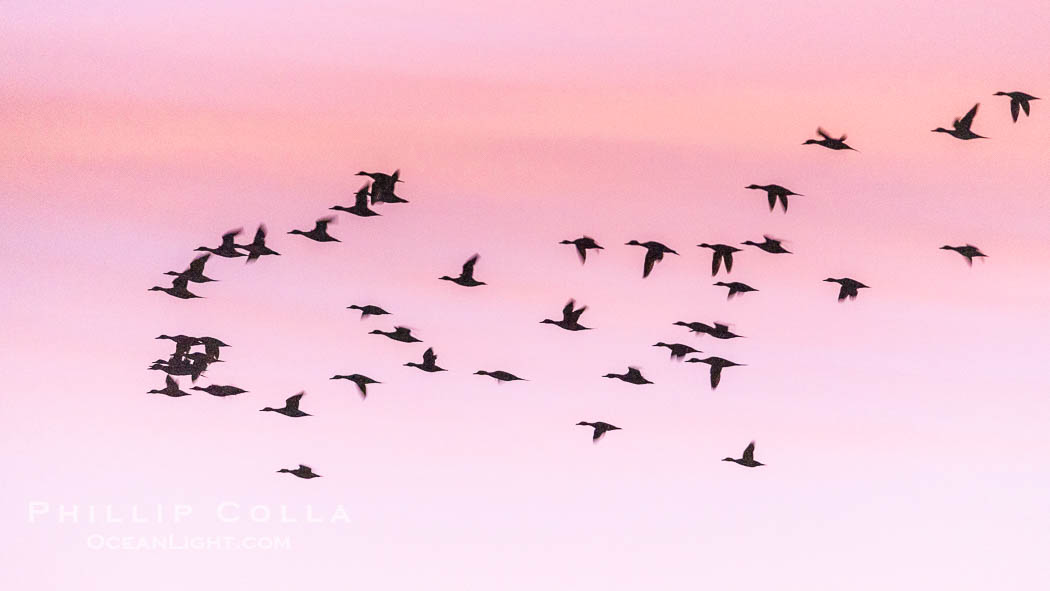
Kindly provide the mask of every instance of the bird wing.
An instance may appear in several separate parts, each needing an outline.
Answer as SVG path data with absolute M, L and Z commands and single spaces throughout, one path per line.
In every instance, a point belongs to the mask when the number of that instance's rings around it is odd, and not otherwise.
M 174 378 L 170 375 L 166 375 L 165 381 L 166 383 L 166 387 L 171 389 L 178 390 L 178 384 Z
M 209 254 L 205 254 L 195 258 L 189 265 L 189 270 L 197 274 L 203 273 L 204 267 L 211 255 Z
M 830 135 L 821 127 L 818 127 L 817 132 L 817 134 L 827 140 L 831 140 L 832 139 Z
M 305 392 L 301 392 L 297 394 L 286 399 L 286 408 L 289 410 L 298 410 L 300 401 L 303 396 Z
M 355 195 L 355 207 L 367 208 L 368 203 L 369 189 L 369 185 L 367 182 L 363 187 L 358 190 Z
M 1025 100 L 1019 101 L 1020 105 L 1024 112 L 1026 116 L 1030 116 L 1030 106 L 1029 99 L 1023 99 Z
M 436 361 L 437 357 L 432 348 L 428 348 L 423 355 L 423 361 L 425 365 L 433 365 Z
M 838 296 L 838 301 L 842 301 L 847 298 L 850 294 L 850 290 L 845 284 L 840 284 L 840 290 Z
M 462 271 L 462 278 L 473 278 L 473 274 L 475 265 L 480 255 L 475 254 L 463 264 Z
M 222 235 L 222 247 L 229 248 L 234 247 L 234 240 L 236 236 L 240 234 L 243 230 L 242 228 L 238 228 L 238 229 L 230 231 Z
M 265 225 L 260 225 L 258 228 L 253 240 L 253 244 L 260 245 L 264 245 L 266 234 L 267 233 Z
M 710 364 L 710 384 L 712 389 L 716 389 L 720 381 L 722 366 L 715 364 Z
M 1012 118 L 1015 123 L 1018 119 L 1020 107 L 1020 102 L 1016 99 L 1012 99 L 1010 105 Z M 1026 106 L 1026 115 L 1027 113 L 1027 103 Z
M 581 261 L 581 263 L 585 263 L 586 259 L 586 249 L 583 243 L 576 241 L 575 244 L 575 248 Z
M 655 249 L 648 249 L 645 258 L 643 272 L 643 278 L 648 277 L 657 261 L 662 260 L 664 254 L 660 251 Z
M 720 268 L 723 255 L 719 251 L 715 250 L 713 254 L 712 263 L 712 276 L 716 276 Z
M 327 217 L 316 220 L 315 225 L 314 231 L 321 232 L 325 232 L 327 227 L 330 223 L 334 221 L 334 217 Z
M 745 449 L 741 458 L 746 461 L 753 462 L 753 456 L 755 447 L 755 443 L 752 441 Z
M 974 105 L 969 112 L 961 118 L 957 120 L 956 129 L 969 129 L 977 112 L 980 103 Z
M 771 192 L 767 194 L 769 207 L 772 212 L 775 207 L 777 199 L 777 195 Z
M 723 258 L 725 266 L 727 273 L 731 272 L 733 264 L 733 259 L 732 252 L 728 252 L 723 254 Z

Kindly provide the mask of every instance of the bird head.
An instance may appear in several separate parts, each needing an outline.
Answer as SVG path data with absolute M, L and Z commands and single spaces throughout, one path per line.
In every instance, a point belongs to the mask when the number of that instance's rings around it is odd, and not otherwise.
M 950 131 L 944 128 L 940 127 L 930 130 L 933 132 L 937 132 L 950 133 Z
M 575 424 L 578 426 L 591 426 L 591 424 L 587 422 L 582 421 Z
M 1001 92 L 997 92 L 992 96 L 1008 96 L 1008 93 L 1000 91 Z
M 743 245 L 747 245 L 758 246 L 758 243 L 754 243 L 756 242 L 750 240 L 742 242 Z
M 443 280 L 454 281 L 454 278 L 450 277 L 446 275 L 446 276 L 439 277 L 440 280 Z
M 744 188 L 749 189 L 761 189 L 763 188 L 755 184 L 752 184 Z
M 626 245 L 642 245 L 636 240 L 632 240 L 626 243 L 624 244 Z
M 823 280 L 825 282 L 838 282 L 838 280 L 834 278 L 830 278 L 830 277 Z
M 811 139 L 805 141 L 802 145 L 815 144 L 819 144 L 820 142 L 819 140 Z
M 564 240 L 560 241 L 560 244 L 574 244 L 574 241 L 568 240 Z
M 475 372 L 474 375 L 489 375 L 489 372 L 485 370 L 479 370 Z
M 943 245 L 945 246 L 940 247 L 940 249 L 952 250 L 956 249 L 954 247 L 947 245 Z
M 542 324 L 557 324 L 557 322 L 551 319 L 545 319 L 540 322 Z
M 291 471 L 290 469 L 281 469 L 275 472 L 279 473 L 290 473 Z
M 288 234 L 304 234 L 304 232 L 300 230 L 294 229 L 296 230 L 289 231 Z
M 259 410 L 262 411 L 272 411 L 276 410 L 271 407 L 266 407 L 262 409 Z
M 730 457 L 727 457 L 722 460 L 723 461 L 735 462 L 735 459 L 734 459 Z
M 369 335 L 370 334 L 384 334 L 383 332 L 377 329 L 370 331 Z

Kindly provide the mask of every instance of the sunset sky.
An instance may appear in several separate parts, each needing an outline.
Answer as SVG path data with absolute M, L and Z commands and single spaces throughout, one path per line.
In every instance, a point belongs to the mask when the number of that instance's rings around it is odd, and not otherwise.
M 5 473 L 0 498 L 0 588 L 15 589 L 533 589 L 1040 589 L 1050 576 L 1050 376 L 1050 171 L 1050 7 L 1044 2 L 820 2 L 582 3 L 526 2 L 52 2 L 4 2 L 0 9 L 0 371 L 4 390 L 0 427 Z M 233 398 L 146 396 L 165 381 L 148 364 L 173 352 L 159 334 L 212 335 L 232 345 L 196 384 L 234 384 L 250 392 Z M 183 301 L 149 290 L 235 227 L 250 235 L 261 222 L 280 255 L 254 263 L 211 257 L 206 273 L 220 281 L 190 288 L 205 299 Z M 329 231 L 343 242 L 324 245 L 285 233 L 351 203 L 365 171 L 400 169 L 405 205 L 377 205 L 381 218 L 340 215 Z M 94 536 L 289 536 L 288 550 L 135 551 L 90 549 L 84 540 Z M 192 523 L 90 524 L 28 519 L 32 502 L 87 506 L 193 506 Z M 221 502 L 312 508 L 324 518 L 345 505 L 351 523 L 219 523 L 212 516 Z M 771 255 L 743 246 L 730 275 L 710 276 L 711 253 L 696 244 L 760 240 L 765 233 L 782 239 L 792 255 Z M 711 391 L 705 364 L 672 363 L 656 341 L 684 343 L 740 363 Z M 929 131 L 951 121 L 980 102 L 973 130 L 988 138 L 966 142 Z M 580 334 L 544 325 L 571 298 L 588 307 Z M 717 340 L 671 325 L 676 320 L 729 323 L 744 339 Z M 642 280 L 643 251 L 624 242 L 658 240 L 677 250 Z M 778 183 L 805 195 L 772 213 L 752 184 Z M 800 145 L 820 126 L 848 137 L 856 153 Z M 479 288 L 438 281 L 477 251 Z M 870 285 L 855 302 L 836 303 L 837 286 L 820 280 L 845 275 Z M 1004 90 L 1046 97 L 1013 124 Z M 256 412 L 303 390 L 303 419 Z M 606 247 L 581 266 L 567 240 L 584 234 Z M 430 345 L 448 372 L 431 375 L 406 367 Z M 351 384 L 328 377 L 361 372 L 380 381 L 363 401 Z M 426 342 L 404 345 L 367 332 L 410 326 Z M 634 386 L 600 376 L 639 366 L 654 385 Z M 989 257 L 972 265 L 940 245 L 977 244 Z M 713 281 L 743 281 L 761 290 L 732 300 Z M 530 381 L 504 384 L 473 374 L 478 369 L 510 371 Z M 620 425 L 596 445 L 578 421 Z M 303 481 L 275 470 L 307 463 L 324 478 Z M 729 464 L 754 439 L 761 468 Z M 360 320 L 353 303 L 382 305 L 393 315 Z

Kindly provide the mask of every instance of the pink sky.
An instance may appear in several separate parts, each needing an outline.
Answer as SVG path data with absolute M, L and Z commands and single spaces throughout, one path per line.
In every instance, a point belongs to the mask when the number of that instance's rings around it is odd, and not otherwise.
M 95 3 L 12 2 L 0 17 L 0 327 L 0 367 L 6 394 L 0 429 L 5 455 L 0 587 L 18 589 L 347 588 L 409 589 L 1037 589 L 1050 577 L 1048 337 L 1050 99 L 1032 103 L 1032 116 L 1013 124 L 1000 90 L 1050 96 L 1050 9 L 1041 1 L 1000 4 L 757 2 L 680 6 L 487 2 L 377 3 L 286 5 L 274 2 Z M 164 378 L 144 367 L 171 352 L 158 333 L 209 334 L 233 345 L 200 383 L 237 384 L 251 392 L 231 399 L 146 397 Z M 230 228 L 267 223 L 278 256 L 252 266 L 213 257 L 207 274 L 222 281 L 194 288 L 206 300 L 182 301 L 146 291 Z M 87 505 L 193 505 L 201 520 L 185 526 L 28 523 L 31 501 Z M 380 206 L 381 218 L 341 216 L 331 231 L 343 244 L 319 244 L 285 234 L 348 202 L 361 183 L 354 171 L 402 169 L 404 206 Z M 284 551 L 113 551 L 87 548 L 88 535 L 290 535 L 294 547 Z M 351 524 L 217 524 L 207 514 L 222 501 L 348 509 Z M 731 276 L 712 279 L 706 242 L 758 241 L 763 233 L 782 237 L 794 256 L 740 252 Z M 671 363 L 656 341 L 680 342 L 740 362 L 712 393 L 703 366 Z M 931 132 L 977 103 L 982 104 L 973 129 L 992 139 L 964 142 Z M 541 325 L 571 297 L 588 306 L 583 334 Z M 670 325 L 674 320 L 726 321 L 748 339 L 716 341 Z M 779 183 L 798 191 L 787 214 L 771 213 L 750 183 Z M 642 251 L 623 242 L 658 240 L 679 250 L 641 280 Z M 476 251 L 482 287 L 468 290 L 438 280 Z M 849 136 L 857 154 L 800 145 L 819 125 Z M 857 301 L 839 305 L 825 277 L 851 276 L 871 286 Z M 257 411 L 302 390 L 308 418 L 296 420 Z M 449 373 L 429 375 L 401 366 L 432 344 Z M 607 247 L 582 267 L 562 240 L 585 234 Z M 331 374 L 356 372 L 380 379 L 366 402 Z M 366 334 L 401 322 L 427 342 L 410 346 Z M 764 467 L 751 470 L 719 461 L 753 440 Z M 638 365 L 655 384 L 641 388 L 599 377 Z M 579 420 L 604 420 L 623 427 L 593 446 Z M 969 242 L 990 255 L 973 266 L 938 246 Z M 728 303 L 716 280 L 744 281 L 762 290 Z M 350 303 L 378 303 L 395 314 L 360 322 Z M 472 372 L 504 368 L 531 381 L 499 385 Z M 273 471 L 303 462 L 325 477 L 306 482 Z

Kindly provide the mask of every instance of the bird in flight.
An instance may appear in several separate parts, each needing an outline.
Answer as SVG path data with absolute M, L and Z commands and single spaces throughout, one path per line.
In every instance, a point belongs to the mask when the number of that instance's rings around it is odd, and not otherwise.
M 956 118 L 953 123 L 953 129 L 949 130 L 941 127 L 937 128 L 931 131 L 946 133 L 960 140 L 968 140 L 982 138 L 986 138 L 971 131 L 972 124 L 979 107 L 979 103 L 973 106 L 970 111 L 960 118 Z
M 737 459 L 729 457 L 724 458 L 722 461 L 734 462 L 742 466 L 751 467 L 763 466 L 763 464 L 754 460 L 754 455 L 755 443 L 753 440 L 745 449 L 741 458 Z
M 775 254 L 790 254 L 790 252 L 783 247 L 780 240 L 774 239 L 767 235 L 763 235 L 764 242 L 758 243 L 749 240 L 742 243 L 742 244 L 756 247 L 768 253 Z
M 647 251 L 644 261 L 643 274 L 643 278 L 648 277 L 652 270 L 656 262 L 663 260 L 664 253 L 668 253 L 678 255 L 676 251 L 659 242 L 651 241 L 641 243 L 636 240 L 632 240 L 625 244 L 644 247 Z
M 171 296 L 181 299 L 192 299 L 201 297 L 189 291 L 187 287 L 189 279 L 185 276 L 180 275 L 172 280 L 172 287 L 153 286 L 147 291 L 161 291 Z
M 423 354 L 423 362 L 421 363 L 409 362 L 404 364 L 405 366 L 414 367 L 426 372 L 435 372 L 446 371 L 446 370 L 436 365 L 437 355 L 434 353 L 433 348 L 428 348 Z
M 575 301 L 570 299 L 564 307 L 562 311 L 562 319 L 557 321 L 550 319 L 543 319 L 540 324 L 552 324 L 569 331 L 573 331 L 590 330 L 590 328 L 579 324 L 579 319 L 588 306 L 583 306 L 575 310 Z
M 683 359 L 687 354 L 694 353 L 700 353 L 701 351 L 695 349 L 688 345 L 675 343 L 676 344 L 668 344 L 663 342 L 659 342 L 652 346 L 657 347 L 664 347 L 670 350 L 670 358 L 676 360 Z
M 621 428 L 615 426 L 601 421 L 595 422 L 588 422 L 582 421 L 577 423 L 577 426 L 586 426 L 594 428 L 592 439 L 592 442 L 596 442 L 603 437 L 606 432 L 613 430 L 620 430 Z
M 712 276 L 716 276 L 723 262 L 727 273 L 731 272 L 733 264 L 733 253 L 741 251 L 741 249 L 731 246 L 723 244 L 716 244 L 700 243 L 697 247 L 707 248 L 713 250 L 712 269 Z
M 304 412 L 299 409 L 299 403 L 306 392 L 301 392 L 286 399 L 285 407 L 278 408 L 266 407 L 259 410 L 262 411 L 266 411 L 275 412 L 286 416 L 295 418 L 299 417 L 312 416 Z
M 312 469 L 308 466 L 300 464 L 297 469 L 287 469 L 283 468 L 277 471 L 277 473 L 289 473 L 297 477 L 304 479 L 309 479 L 319 477 L 321 477 L 321 475 L 314 473 Z
M 727 299 L 731 299 L 737 294 L 756 291 L 758 290 L 746 284 L 739 282 L 732 282 L 728 283 L 722 282 L 717 282 L 712 285 L 729 288 Z
M 585 263 L 587 254 L 587 250 L 594 249 L 603 249 L 594 239 L 586 236 L 572 240 L 562 240 L 559 244 L 568 245 L 574 245 L 581 262 L 581 264 Z
M 280 254 L 266 246 L 265 241 L 267 232 L 265 225 L 260 225 L 257 230 L 252 242 L 246 245 L 235 245 L 239 248 L 243 249 L 248 253 L 246 262 L 250 263 L 255 261 L 262 256 L 273 255 L 279 256 Z
M 361 313 L 361 318 L 364 319 L 370 316 L 379 315 L 387 315 L 390 313 L 376 305 L 351 305 L 346 308 L 349 309 L 359 310 Z
M 1030 95 L 1023 92 L 1016 91 L 1012 92 L 997 92 L 994 96 L 1008 96 L 1011 100 L 1010 105 L 1013 122 L 1017 122 L 1020 110 L 1023 110 L 1026 116 L 1030 116 L 1030 101 L 1035 100 L 1039 100 L 1039 98 Z
M 203 273 L 205 265 L 212 254 L 205 254 L 197 257 L 190 263 L 187 269 L 181 272 L 169 271 L 164 274 L 180 277 L 186 277 L 190 283 L 203 283 L 217 281 L 204 275 Z
M 828 278 L 823 281 L 838 283 L 840 286 L 838 297 L 838 301 L 841 302 L 847 298 L 854 299 L 858 296 L 858 289 L 870 287 L 850 278 Z
M 233 258 L 247 256 L 238 250 L 237 246 L 234 242 L 235 237 L 241 233 L 243 229 L 237 229 L 228 232 L 222 235 L 222 240 L 221 245 L 217 248 L 211 248 L 202 246 L 195 249 L 197 251 L 204 251 L 225 258 Z
M 304 231 L 296 229 L 290 230 L 287 234 L 300 235 L 318 242 L 341 242 L 332 236 L 327 231 L 328 225 L 335 221 L 335 217 L 325 217 L 316 220 L 314 228 L 308 231 Z
M 643 377 L 639 369 L 632 367 L 628 367 L 628 371 L 623 374 L 616 374 L 612 373 L 606 374 L 602 377 L 609 378 L 614 378 L 632 384 L 639 385 L 652 384 L 652 382 Z
M 766 192 L 770 211 L 774 211 L 778 198 L 785 214 L 788 207 L 788 196 L 803 196 L 777 184 L 763 185 L 751 184 L 745 189 L 762 190 Z
M 214 385 L 214 384 L 203 388 L 195 386 L 190 389 L 206 392 L 211 395 L 219 397 L 224 397 L 231 396 L 247 392 L 247 391 L 235 386 Z
M 704 359 L 694 358 L 686 360 L 686 362 L 699 363 L 707 363 L 710 367 L 710 384 L 712 390 L 716 389 L 720 382 L 722 369 L 729 367 L 741 366 L 744 364 L 739 364 L 720 357 L 713 356 Z
M 488 376 L 494 379 L 499 383 L 510 381 L 525 381 L 524 379 L 505 371 L 499 370 L 493 371 L 477 370 L 474 375 L 479 375 Z
M 463 264 L 461 274 L 457 277 L 442 276 L 438 279 L 450 281 L 459 285 L 467 287 L 486 285 L 485 283 L 474 279 L 474 268 L 480 255 L 475 254 Z
M 400 172 L 398 168 L 394 173 L 389 175 L 384 173 L 375 172 L 371 173 L 363 171 L 356 173 L 357 176 L 367 176 L 372 179 L 371 194 L 371 203 L 405 203 L 409 202 L 395 195 L 395 185 L 399 182 L 404 182 L 399 179 Z
M 942 249 L 955 251 L 967 259 L 968 264 L 972 266 L 974 257 L 985 257 L 987 256 L 980 251 L 978 247 L 969 244 L 962 246 L 953 246 L 947 245 L 940 247 Z
M 346 207 L 338 205 L 333 206 L 328 209 L 349 213 L 357 216 L 364 217 L 379 216 L 380 214 L 369 208 L 368 197 L 369 199 L 369 186 L 366 184 L 356 192 L 354 205 L 350 207 Z
M 180 390 L 177 381 L 170 375 L 165 375 L 165 382 L 166 385 L 164 389 L 157 389 L 148 391 L 149 394 L 163 394 L 170 397 L 181 397 L 190 395 L 190 393 Z
M 381 383 L 367 376 L 360 374 L 351 374 L 349 375 L 336 375 L 331 378 L 332 380 L 339 379 L 346 379 L 356 384 L 362 398 L 367 398 L 367 385 L 372 384 L 379 384 Z
M 370 332 L 369 334 L 379 334 L 387 337 L 393 340 L 406 343 L 421 342 L 421 340 L 413 336 L 410 328 L 395 326 L 393 331 L 385 332 L 377 329 Z
M 691 332 L 699 334 L 709 334 L 715 328 L 702 322 L 691 322 L 677 321 L 673 324 L 676 326 L 681 326 L 689 328 Z
M 806 140 L 803 145 L 813 144 L 822 146 L 834 150 L 856 150 L 845 143 L 848 135 L 844 134 L 839 138 L 833 138 L 822 128 L 818 127 L 817 134 L 823 138 L 819 140 L 813 139 Z

